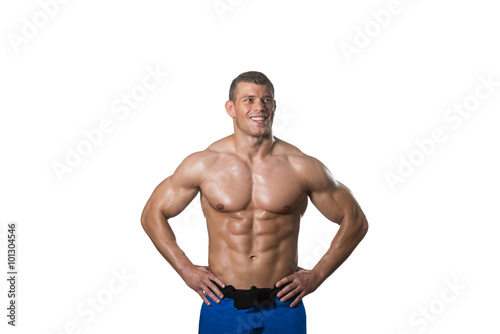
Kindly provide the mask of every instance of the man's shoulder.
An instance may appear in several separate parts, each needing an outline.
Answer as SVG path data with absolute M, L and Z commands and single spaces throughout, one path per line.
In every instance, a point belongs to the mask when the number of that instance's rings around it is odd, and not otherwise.
M 203 152 L 207 155 L 218 156 L 216 155 L 222 154 L 230 150 L 230 141 L 231 135 L 229 135 L 214 142 L 207 147 Z
M 279 139 L 279 148 L 276 153 L 280 154 L 294 171 L 296 176 L 300 179 L 304 180 L 309 186 L 313 186 L 316 184 L 328 184 L 333 177 L 328 169 L 321 161 L 314 157 L 304 153 L 295 146 Z
M 319 160 L 303 152 L 295 146 L 281 139 L 276 138 L 276 147 L 275 154 L 282 157 L 287 160 L 290 164 L 295 165 L 302 168 L 310 168 L 322 164 Z
M 220 139 L 209 145 L 206 149 L 192 153 L 185 158 L 184 162 L 191 165 L 195 165 L 204 166 L 212 164 L 216 160 L 227 150 L 228 144 L 228 137 Z

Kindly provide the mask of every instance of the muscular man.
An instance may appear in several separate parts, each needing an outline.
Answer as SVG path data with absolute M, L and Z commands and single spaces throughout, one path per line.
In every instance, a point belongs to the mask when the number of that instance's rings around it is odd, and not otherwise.
M 320 161 L 301 152 L 298 148 L 273 136 L 272 127 L 276 106 L 273 85 L 265 75 L 259 72 L 245 72 L 233 80 L 225 109 L 233 121 L 234 133 L 213 143 L 204 151 L 193 153 L 184 160 L 172 175 L 158 185 L 145 207 L 141 219 L 142 225 L 156 247 L 192 290 L 197 292 L 204 301 L 200 316 L 200 333 L 286 333 L 306 333 L 305 313 L 302 298 L 315 290 L 345 261 L 367 232 L 367 221 L 360 207 L 348 189 L 336 180 Z M 177 244 L 168 220 L 182 212 L 198 193 L 207 223 L 209 239 L 208 266 L 194 265 Z M 328 251 L 310 271 L 298 267 L 298 237 L 300 221 L 309 201 L 329 220 L 340 225 Z

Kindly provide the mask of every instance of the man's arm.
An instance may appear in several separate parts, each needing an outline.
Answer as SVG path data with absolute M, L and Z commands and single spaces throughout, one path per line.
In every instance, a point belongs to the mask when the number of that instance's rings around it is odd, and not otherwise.
M 212 281 L 224 287 L 224 282 L 210 271 L 209 267 L 196 266 L 192 263 L 178 245 L 174 234 L 167 220 L 174 217 L 183 211 L 199 192 L 202 174 L 204 169 L 199 153 L 194 153 L 185 159 L 173 174 L 158 185 L 146 204 L 141 217 L 142 226 L 160 253 L 184 280 L 188 286 L 197 292 L 207 305 L 211 305 L 206 295 L 218 303 L 220 298 L 224 298 L 222 294 Z
M 294 300 L 290 306 L 294 306 L 306 295 L 314 291 L 346 260 L 366 234 L 368 229 L 368 224 L 366 218 L 359 205 L 347 187 L 336 181 L 326 167 L 313 157 L 311 162 L 303 171 L 306 175 L 309 197 L 317 209 L 327 218 L 333 222 L 338 223 L 340 226 L 328 250 L 312 270 L 299 269 L 296 273 L 288 276 L 277 282 L 276 286 L 280 286 L 290 282 L 278 295 L 282 302 L 296 296 Z

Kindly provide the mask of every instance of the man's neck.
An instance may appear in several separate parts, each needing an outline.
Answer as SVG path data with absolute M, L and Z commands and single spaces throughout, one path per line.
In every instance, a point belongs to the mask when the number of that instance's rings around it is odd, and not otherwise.
M 270 154 L 276 141 L 273 136 L 271 131 L 268 135 L 258 137 L 250 136 L 246 134 L 236 131 L 232 136 L 233 141 L 235 150 L 235 153 L 244 157 L 251 161 L 255 159 L 262 159 L 266 156 Z

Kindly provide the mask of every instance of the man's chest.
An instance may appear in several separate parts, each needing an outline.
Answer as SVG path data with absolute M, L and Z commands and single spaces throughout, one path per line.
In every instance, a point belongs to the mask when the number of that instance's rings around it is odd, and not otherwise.
M 259 164 L 248 165 L 236 159 L 222 159 L 208 169 L 201 185 L 201 192 L 213 209 L 223 212 L 233 212 L 247 210 L 260 210 L 275 213 L 284 213 L 291 212 L 301 204 L 306 192 L 300 178 L 290 164 L 280 160 L 264 162 Z

